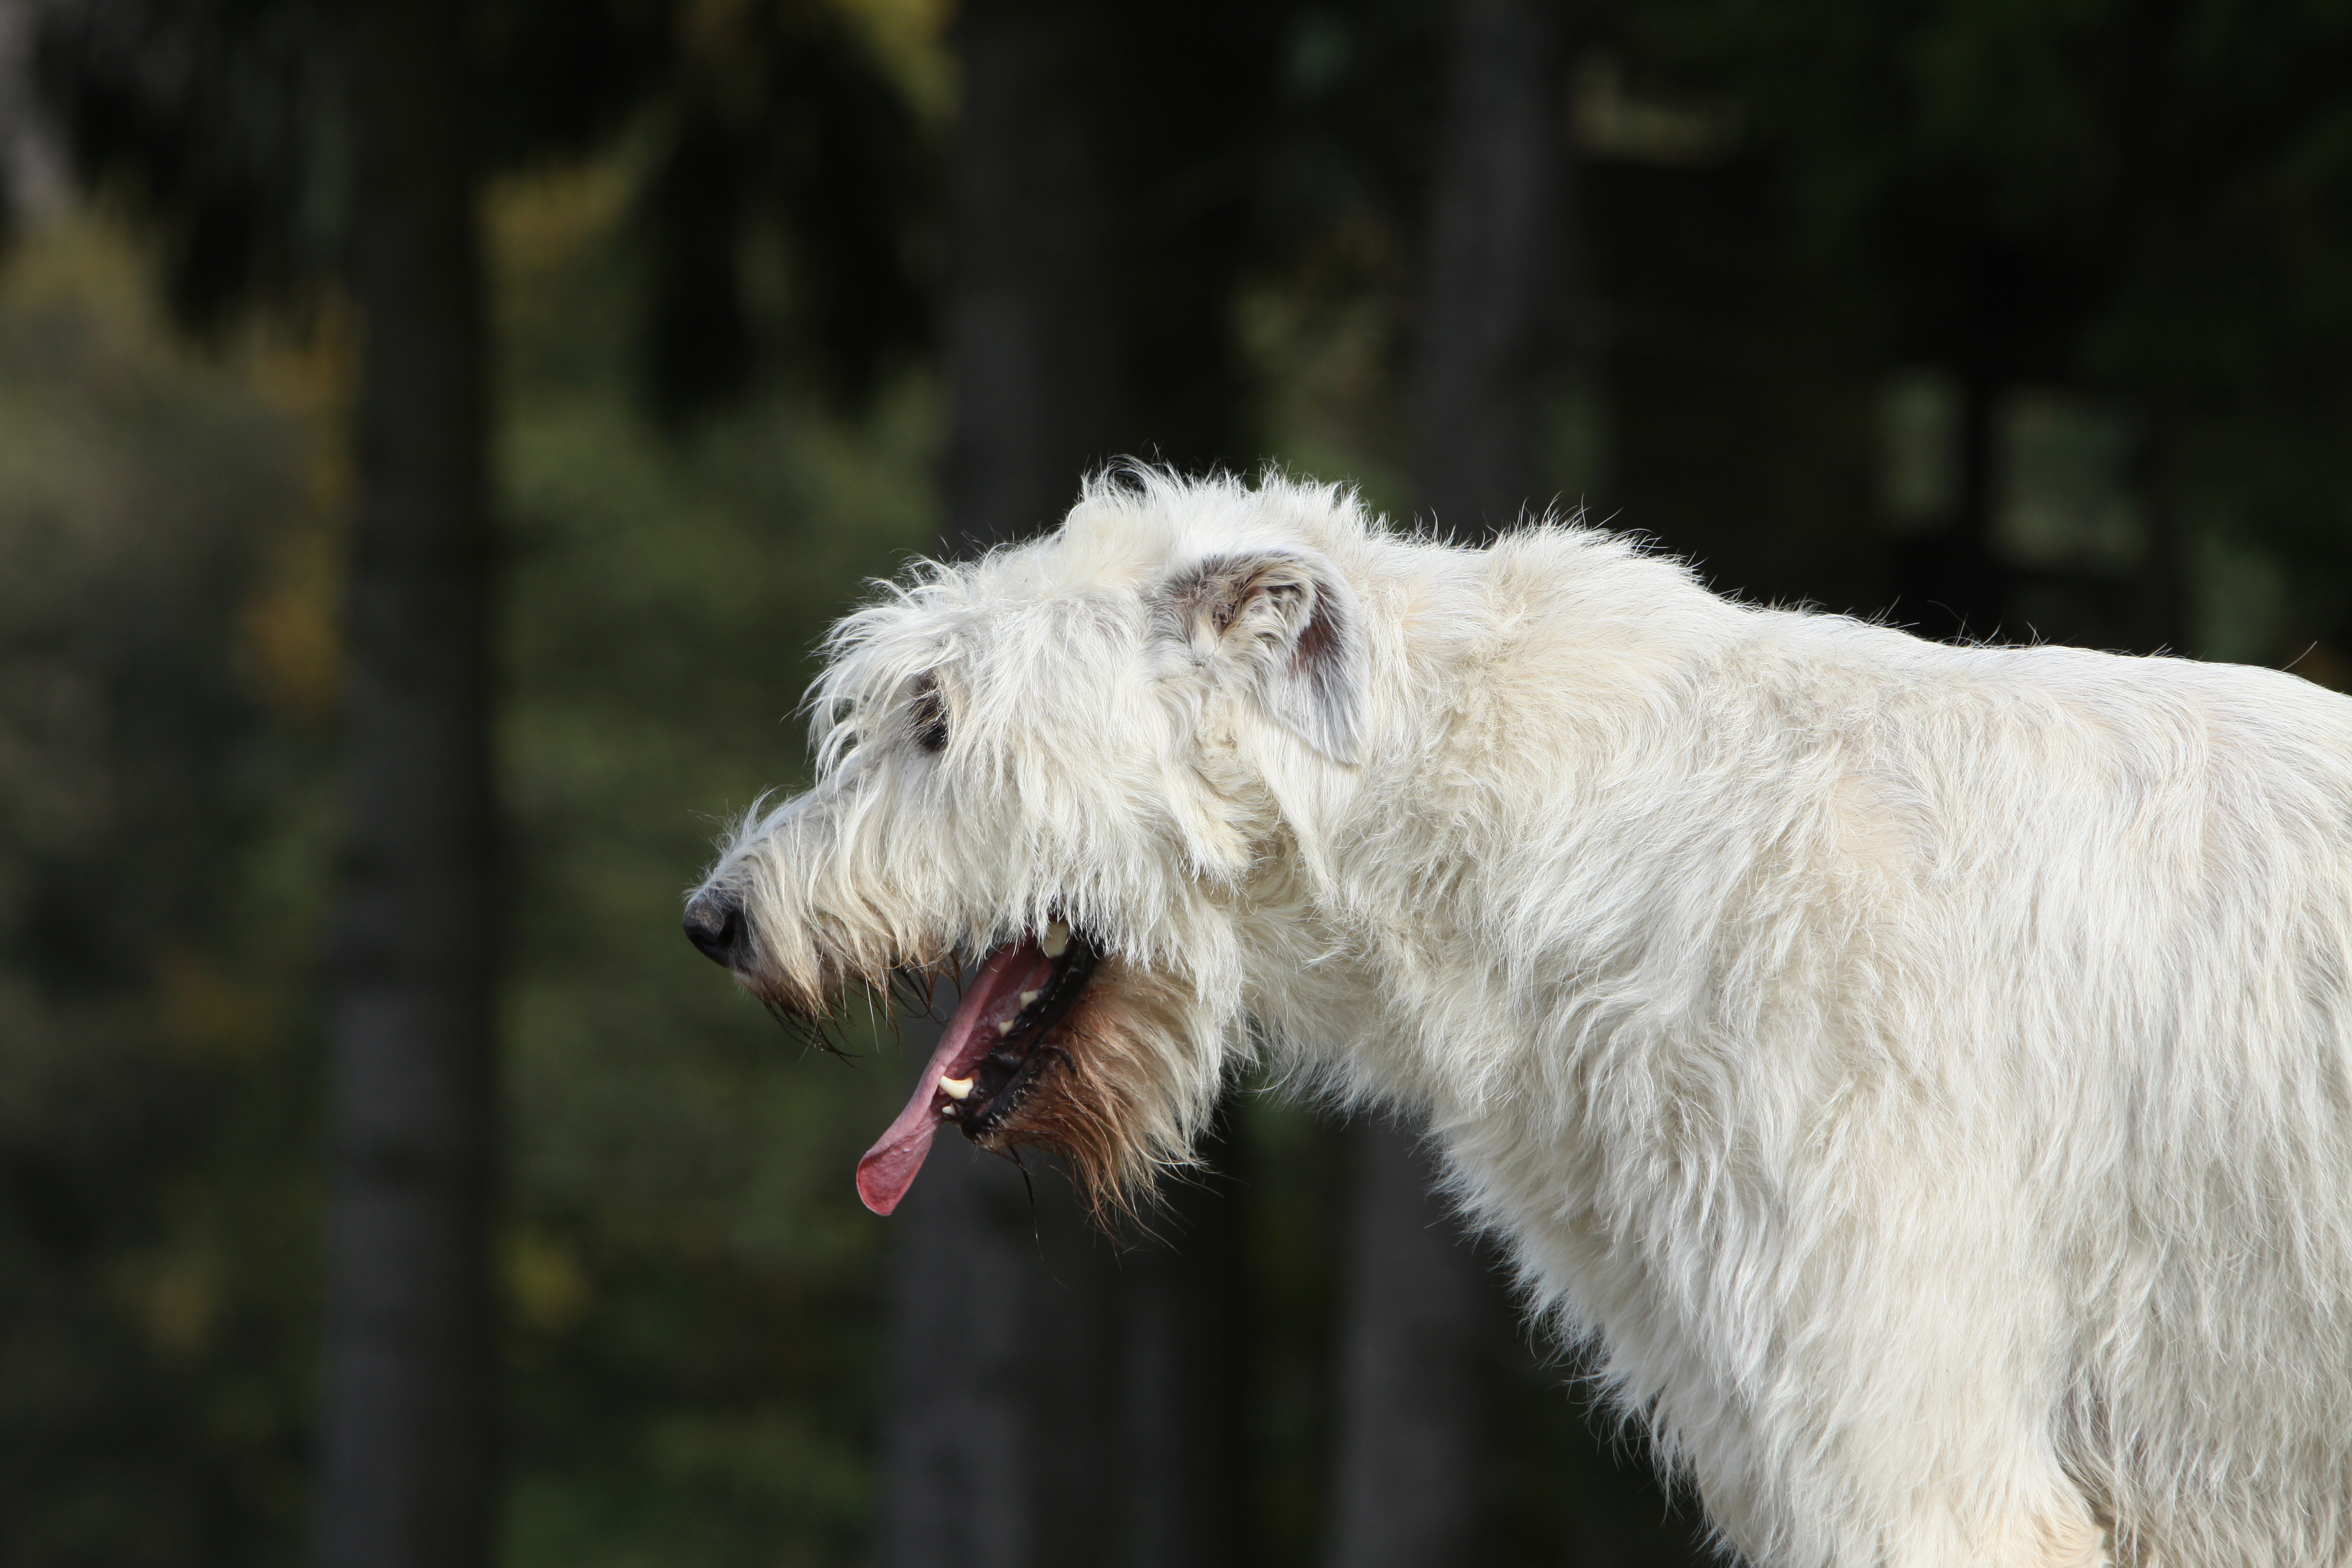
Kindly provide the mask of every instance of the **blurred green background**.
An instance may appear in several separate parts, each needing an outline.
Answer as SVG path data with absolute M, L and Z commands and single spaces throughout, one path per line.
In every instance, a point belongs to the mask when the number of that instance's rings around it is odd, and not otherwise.
M 2352 533 L 2352 5 L 2200 0 L 1664 0 L 1570 9 L 1554 129 L 1574 199 L 1549 278 L 1531 500 L 1656 536 L 1726 591 L 1956 630 L 2272 663 L 2341 683 Z M 794 708 L 824 624 L 940 535 L 954 390 L 925 309 L 856 376 L 829 373 L 807 236 L 830 221 L 822 188 L 753 211 L 725 240 L 740 268 L 741 363 L 698 383 L 662 368 L 659 207 L 692 94 L 679 89 L 506 160 L 483 187 L 494 357 L 499 797 L 509 854 L 500 1027 L 504 1197 L 495 1229 L 506 1426 L 498 1559 L 520 1568 L 860 1563 L 874 1536 L 891 1311 L 887 1226 L 857 1205 L 849 1172 L 899 1097 L 884 1038 L 853 1028 L 847 1062 L 803 1053 L 677 937 L 677 907 L 725 819 L 806 775 Z M 340 629 L 358 333 L 331 277 L 173 310 L 177 240 L 152 198 L 42 121 L 24 39 L 48 11 L 15 6 L 0 128 L 14 174 L 0 313 L 0 1564 L 277 1564 L 308 1552 L 322 1285 L 321 936 L 335 880 Z M 1217 28 L 1202 59 L 1101 57 L 1076 109 L 1121 193 L 1091 214 L 1122 255 L 1212 258 L 1179 281 L 1132 273 L 1132 377 L 1197 399 L 1135 397 L 1117 448 L 1351 480 L 1402 523 L 1415 515 L 1412 390 L 1444 8 L 1397 0 L 1189 12 L 1137 0 L 1150 26 Z M 1246 1191 L 1232 1290 L 1248 1398 L 1229 1425 L 1255 1475 L 1244 1560 L 1309 1562 L 1328 1544 L 1345 1135 L 1317 1114 L 1250 1091 L 1234 1102 L 1222 1166 Z M 1534 1345 L 1520 1344 L 1498 1409 L 1496 1531 L 1476 1562 L 1685 1562 L 1690 1531 Z M 935 296 L 954 265 L 940 176 L 966 122 L 950 0 L 805 0 L 866 59 L 910 148 L 892 192 L 906 276 Z M 751 4 L 677 9 L 722 34 Z M 1137 326 L 1183 289 L 1170 342 Z

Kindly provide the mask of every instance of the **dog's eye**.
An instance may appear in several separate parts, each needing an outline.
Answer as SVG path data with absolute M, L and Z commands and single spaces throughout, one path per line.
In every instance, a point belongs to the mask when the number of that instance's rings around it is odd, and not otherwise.
M 948 718 L 944 701 L 933 679 L 926 676 L 919 682 L 908 704 L 908 721 L 913 741 L 922 750 L 934 755 L 945 750 L 948 740 Z

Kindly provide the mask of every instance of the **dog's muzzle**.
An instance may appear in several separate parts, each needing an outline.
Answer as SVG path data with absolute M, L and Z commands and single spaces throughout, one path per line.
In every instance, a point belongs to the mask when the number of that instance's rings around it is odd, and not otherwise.
M 748 927 L 742 908 L 723 897 L 706 893 L 696 896 L 687 906 L 681 924 L 686 937 L 706 956 L 723 966 L 733 969 L 743 953 Z

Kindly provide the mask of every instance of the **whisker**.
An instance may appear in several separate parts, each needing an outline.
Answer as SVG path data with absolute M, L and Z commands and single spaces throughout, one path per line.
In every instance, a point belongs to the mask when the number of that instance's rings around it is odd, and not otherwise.
M 828 1015 L 812 1015 L 797 1012 L 772 1000 L 761 998 L 761 1005 L 787 1036 L 805 1049 L 818 1049 L 846 1060 L 856 1058 L 837 1040 L 834 1032 L 837 1022 Z
M 935 985 L 932 977 L 927 973 L 908 968 L 901 968 L 891 972 L 887 984 L 888 994 L 895 1003 L 897 1010 L 917 1017 L 929 1019 L 932 1016 L 936 1003 Z

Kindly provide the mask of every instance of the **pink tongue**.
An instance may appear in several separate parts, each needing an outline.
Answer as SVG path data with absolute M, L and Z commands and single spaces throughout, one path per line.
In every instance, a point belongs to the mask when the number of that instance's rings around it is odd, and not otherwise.
M 905 1109 L 858 1163 L 856 1184 L 862 1201 L 876 1214 L 888 1215 L 903 1199 L 923 1164 L 933 1137 L 944 1121 L 943 1107 L 952 1102 L 939 1086 L 941 1078 L 968 1078 L 998 1041 L 997 1024 L 1018 1016 L 1022 992 L 1040 988 L 1053 970 L 1034 940 L 1026 938 L 996 951 L 967 989 Z

